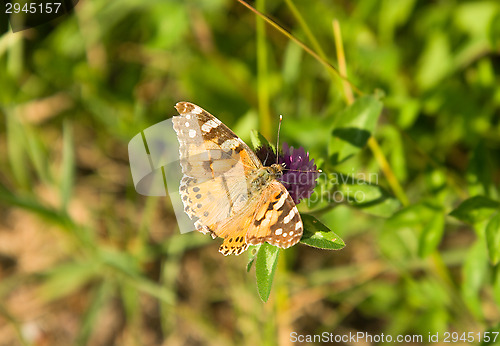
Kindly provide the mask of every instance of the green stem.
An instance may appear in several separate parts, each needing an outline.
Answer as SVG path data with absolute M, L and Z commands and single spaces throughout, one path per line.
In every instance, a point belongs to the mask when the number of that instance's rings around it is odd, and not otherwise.
M 291 0 L 285 0 L 289 8 L 301 27 L 304 31 L 307 37 L 311 43 L 314 49 L 322 59 L 327 60 L 326 54 L 324 52 L 319 43 L 316 39 L 307 23 L 304 19 L 300 12 Z

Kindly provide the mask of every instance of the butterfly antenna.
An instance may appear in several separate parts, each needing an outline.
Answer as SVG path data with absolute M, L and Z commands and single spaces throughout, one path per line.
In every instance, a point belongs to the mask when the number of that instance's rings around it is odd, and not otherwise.
M 321 173 L 324 172 L 320 169 L 312 170 L 303 170 L 291 169 L 287 169 L 287 171 L 296 172 L 308 173 L 311 172 L 317 173 Z
M 278 128 L 277 140 L 276 149 L 276 163 L 278 163 L 279 159 L 279 138 L 281 125 L 283 117 L 281 114 L 280 116 Z

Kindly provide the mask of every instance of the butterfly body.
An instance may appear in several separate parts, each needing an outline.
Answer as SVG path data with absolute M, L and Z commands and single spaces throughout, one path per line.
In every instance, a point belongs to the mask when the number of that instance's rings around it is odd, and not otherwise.
M 302 222 L 295 203 L 279 179 L 283 172 L 284 167 L 279 164 L 264 166 L 253 151 L 225 125 L 215 117 L 198 106 L 188 102 L 180 102 L 175 106 L 180 115 L 172 117 L 179 144 L 180 161 L 183 174 L 179 189 L 185 212 L 192 219 L 197 230 L 224 239 L 219 251 L 225 255 L 241 253 L 246 250 L 249 244 L 255 245 L 266 242 L 286 249 L 300 241 L 303 230 Z
M 270 183 L 274 180 L 278 180 L 282 175 L 283 167 L 277 164 L 273 164 L 272 166 L 268 167 L 262 167 L 253 172 L 248 178 L 248 188 L 251 194 L 257 194 L 261 192 Z

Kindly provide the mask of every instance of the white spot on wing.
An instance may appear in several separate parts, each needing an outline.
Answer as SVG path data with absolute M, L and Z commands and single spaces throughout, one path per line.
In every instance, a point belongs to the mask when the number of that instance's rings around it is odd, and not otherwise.
M 285 224 L 289 223 L 294 216 L 298 211 L 296 207 L 295 207 L 291 209 L 288 215 L 284 218 L 284 222 Z
M 302 228 L 303 224 L 302 225 L 302 221 L 298 221 L 295 226 L 295 230 L 297 230 L 301 228 Z
M 212 128 L 214 128 L 218 127 L 219 124 L 213 119 L 211 119 L 203 124 L 201 128 L 203 130 L 201 131 L 207 132 L 207 133 L 211 131 Z
M 189 122 L 186 122 L 185 125 L 187 127 L 189 127 L 190 126 Z
M 276 230 L 275 233 L 277 235 L 281 235 L 282 233 L 282 228 L 280 228 Z
M 278 201 L 273 207 L 273 209 L 278 210 L 282 207 L 289 194 L 288 194 L 287 190 L 286 192 L 282 194 L 282 195 Z
M 206 124 L 211 127 L 214 128 L 215 128 L 219 125 L 218 124 L 215 120 L 217 119 L 212 119 L 208 121 L 207 120 Z
M 200 106 L 194 105 L 193 105 L 194 107 L 192 111 L 193 113 L 197 114 L 201 114 L 203 112 L 202 108 L 198 107 Z
M 201 128 L 203 132 L 209 132 L 211 129 L 210 125 L 209 127 L 207 123 L 206 123 L 204 124 L 203 124 Z
M 189 137 L 194 138 L 196 135 L 196 131 L 192 129 L 190 129 L 189 132 Z
M 232 138 L 223 142 L 221 146 L 222 149 L 231 149 L 237 147 L 239 143 L 238 141 L 239 137 L 238 139 L 234 138 Z

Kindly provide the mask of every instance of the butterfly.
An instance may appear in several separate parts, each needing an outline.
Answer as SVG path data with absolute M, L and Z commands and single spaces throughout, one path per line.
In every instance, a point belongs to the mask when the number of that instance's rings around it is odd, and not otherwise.
M 287 248 L 299 242 L 303 233 L 303 224 L 295 203 L 287 190 L 279 180 L 283 173 L 284 166 L 276 163 L 266 168 L 254 152 L 231 130 L 218 119 L 197 105 L 187 102 L 178 102 L 175 107 L 180 115 L 173 117 L 173 126 L 179 142 L 180 163 L 183 175 L 178 188 L 186 214 L 194 221 L 195 228 L 204 234 L 210 233 L 213 238 L 219 237 L 224 239 L 218 251 L 226 256 L 232 254 L 238 255 L 245 251 L 249 245 L 257 245 L 266 242 L 281 248 Z

